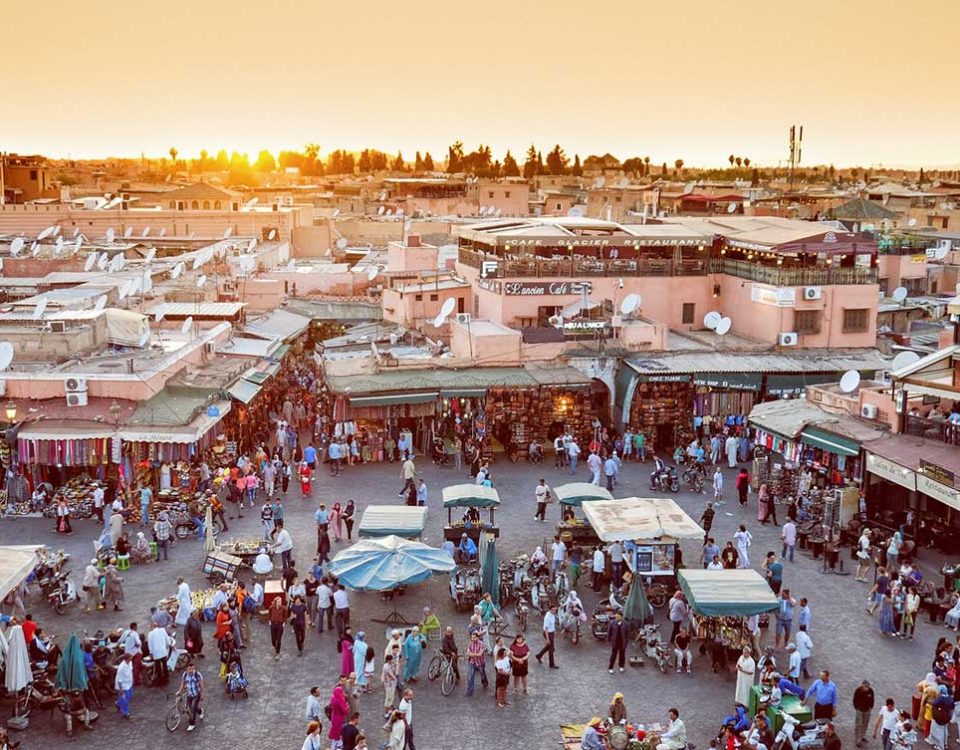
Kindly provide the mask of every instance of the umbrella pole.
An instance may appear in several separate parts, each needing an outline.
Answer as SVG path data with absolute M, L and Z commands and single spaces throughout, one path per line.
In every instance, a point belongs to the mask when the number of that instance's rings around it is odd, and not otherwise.
M 395 609 L 382 619 L 372 618 L 372 621 L 378 623 L 392 625 L 409 625 L 414 624 L 409 621 L 400 613 Z

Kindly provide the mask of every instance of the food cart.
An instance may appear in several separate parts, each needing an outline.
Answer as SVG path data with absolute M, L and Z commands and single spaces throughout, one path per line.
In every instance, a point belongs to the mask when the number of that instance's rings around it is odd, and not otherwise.
M 603 487 L 584 482 L 575 482 L 561 485 L 551 489 L 560 506 L 561 514 L 561 519 L 557 527 L 557 533 L 566 544 L 576 543 L 582 546 L 591 546 L 597 544 L 599 540 L 594 530 L 587 520 L 576 516 L 573 509 L 582 506 L 584 502 L 590 502 L 603 500 L 614 501 L 612 494 Z
M 647 597 L 651 605 L 658 608 L 664 605 L 675 589 L 674 579 L 676 575 L 678 562 L 682 556 L 679 549 L 680 541 L 686 539 L 702 540 L 705 532 L 672 498 L 639 498 L 635 497 L 606 501 L 594 501 L 583 504 L 584 514 L 600 540 L 605 543 L 624 542 L 626 567 L 644 581 Z
M 427 508 L 422 506 L 370 505 L 365 508 L 358 527 L 358 537 L 363 538 L 379 538 L 392 535 L 411 540 L 419 540 L 425 528 L 427 516 Z
M 443 488 L 443 503 L 448 512 L 448 522 L 444 529 L 444 540 L 458 543 L 465 532 L 479 547 L 481 531 L 492 535 L 499 538 L 499 529 L 495 522 L 495 509 L 500 503 L 499 493 L 495 489 L 476 484 L 459 484 Z M 468 508 L 465 516 L 473 514 L 473 520 L 466 518 L 454 520 L 452 508 Z M 486 509 L 489 513 L 489 522 L 484 522 L 480 515 L 480 509 Z
M 243 560 L 239 557 L 218 550 L 214 550 L 206 555 L 202 570 L 212 583 L 216 585 L 225 582 L 233 582 L 239 569 L 243 564 Z

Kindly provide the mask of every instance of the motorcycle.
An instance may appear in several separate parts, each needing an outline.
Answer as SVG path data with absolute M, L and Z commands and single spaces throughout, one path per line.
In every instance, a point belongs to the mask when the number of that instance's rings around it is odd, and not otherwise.
M 481 595 L 481 584 L 479 572 L 475 567 L 470 569 L 457 569 L 450 579 L 450 593 L 455 602 L 455 606 L 458 612 L 470 609 L 479 602 Z
M 675 493 L 679 492 L 680 485 L 676 469 L 672 466 L 668 466 L 662 471 L 651 477 L 651 484 L 650 488 L 652 491 L 671 492 Z
M 772 750 L 810 750 L 814 748 L 822 748 L 824 743 L 823 738 L 828 721 L 824 719 L 818 719 L 813 721 L 801 723 L 796 717 L 783 713 L 783 725 L 775 737 Z
M 669 665 L 670 650 L 669 645 L 660 639 L 659 625 L 651 624 L 642 627 L 635 638 L 640 651 L 641 663 L 644 656 L 654 662 L 662 673 L 666 672 Z
M 683 481 L 686 486 L 698 494 L 703 493 L 704 487 L 705 476 L 701 465 L 695 464 L 692 468 L 684 470 L 682 475 Z
M 189 518 L 184 520 L 177 520 L 174 525 L 174 530 L 177 540 L 183 540 L 187 539 L 191 536 L 198 535 L 198 529 L 192 519 Z M 221 530 L 219 523 L 215 519 L 212 523 L 212 532 L 214 537 L 218 536 Z
M 64 614 L 68 605 L 74 601 L 79 601 L 79 596 L 75 586 L 69 576 L 68 572 L 65 571 L 58 574 L 56 578 L 56 583 L 51 587 L 47 593 L 47 599 L 49 603 L 58 615 Z
M 572 644 L 577 644 L 581 636 L 581 624 L 587 620 L 585 613 L 580 605 L 567 606 L 566 603 L 560 613 L 559 622 L 560 630 L 563 635 L 570 635 Z
M 554 579 L 554 587 L 558 598 L 562 600 L 567 595 L 571 588 L 568 574 L 563 570 L 558 570 L 558 571 Z
M 36 582 L 44 596 L 59 585 L 58 577 L 69 561 L 71 556 L 61 550 L 54 554 L 44 554 L 39 563 L 28 578 L 28 582 Z
M 523 595 L 518 595 L 515 606 L 515 614 L 517 618 L 517 627 L 520 632 L 525 632 L 527 626 L 529 611 L 529 607 Z
M 621 602 L 617 598 L 615 592 L 611 592 L 610 596 L 606 602 L 602 601 L 596 605 L 592 616 L 591 631 L 594 637 L 598 640 L 606 640 L 610 621 L 614 619 L 614 613 L 619 610 L 622 611 L 623 607 Z
M 552 603 L 556 603 L 556 589 L 549 576 L 544 575 L 537 578 L 534 583 L 530 591 L 531 604 L 543 616 L 549 609 Z

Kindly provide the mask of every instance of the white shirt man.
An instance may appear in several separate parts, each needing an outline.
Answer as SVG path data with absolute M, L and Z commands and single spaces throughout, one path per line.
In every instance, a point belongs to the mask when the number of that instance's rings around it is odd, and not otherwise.
M 544 617 L 543 624 L 543 631 L 546 633 L 556 633 L 556 624 L 557 620 L 556 616 L 553 612 L 548 610 Z
M 128 661 L 125 659 L 120 661 L 119 665 L 117 666 L 115 678 L 115 689 L 118 691 L 125 691 L 133 688 L 133 667 L 132 660 Z
M 282 528 L 276 535 L 274 551 L 277 553 L 289 552 L 293 547 L 292 539 L 289 532 L 286 528 Z
M 802 665 L 802 661 L 811 657 L 814 646 L 812 640 L 806 630 L 799 630 L 795 637 L 795 641 L 797 648 L 797 653 L 801 661 L 801 667 Z
M 555 574 L 566 558 L 567 552 L 566 545 L 561 541 L 557 540 L 552 545 L 552 572 Z
M 120 640 L 119 645 L 123 647 L 123 652 L 135 656 L 141 653 L 141 641 L 139 633 L 135 630 L 126 630 Z
M 333 593 L 332 598 L 335 609 L 349 609 L 349 599 L 347 591 L 344 589 L 339 589 Z
M 123 504 L 121 500 L 116 496 L 112 503 L 111 508 L 113 513 L 121 513 L 123 510 Z
M 412 726 L 413 709 L 412 704 L 412 691 L 405 691 L 403 697 L 398 705 L 398 710 L 404 714 L 407 726 Z
M 535 496 L 537 504 L 537 513 L 535 516 L 535 520 L 539 520 L 545 523 L 545 507 L 550 493 L 549 488 L 542 479 L 535 488 Z
M 321 583 L 317 590 L 318 602 L 318 608 L 325 610 L 332 606 L 334 593 L 330 586 L 326 583 Z
M 94 508 L 98 510 L 103 508 L 104 504 L 104 497 L 105 493 L 102 487 L 98 485 L 94 490 L 93 494 L 93 498 Z
M 793 682 L 798 683 L 800 679 L 801 667 L 801 657 L 794 642 L 787 645 L 789 656 L 788 676 Z
M 157 662 L 166 660 L 169 656 L 170 651 L 171 639 L 166 630 L 156 625 L 147 636 L 147 644 L 150 655 Z
M 587 460 L 587 465 L 592 473 L 591 483 L 595 485 L 600 485 L 600 474 L 603 463 L 598 454 L 594 452 L 591 452 Z

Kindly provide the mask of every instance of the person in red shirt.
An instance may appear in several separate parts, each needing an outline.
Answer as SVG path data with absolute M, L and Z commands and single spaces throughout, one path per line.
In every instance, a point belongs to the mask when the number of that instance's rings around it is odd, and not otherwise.
M 37 623 L 33 621 L 32 614 L 27 614 L 24 622 L 22 626 L 23 633 L 26 643 L 30 643 L 34 637 L 37 627 Z

